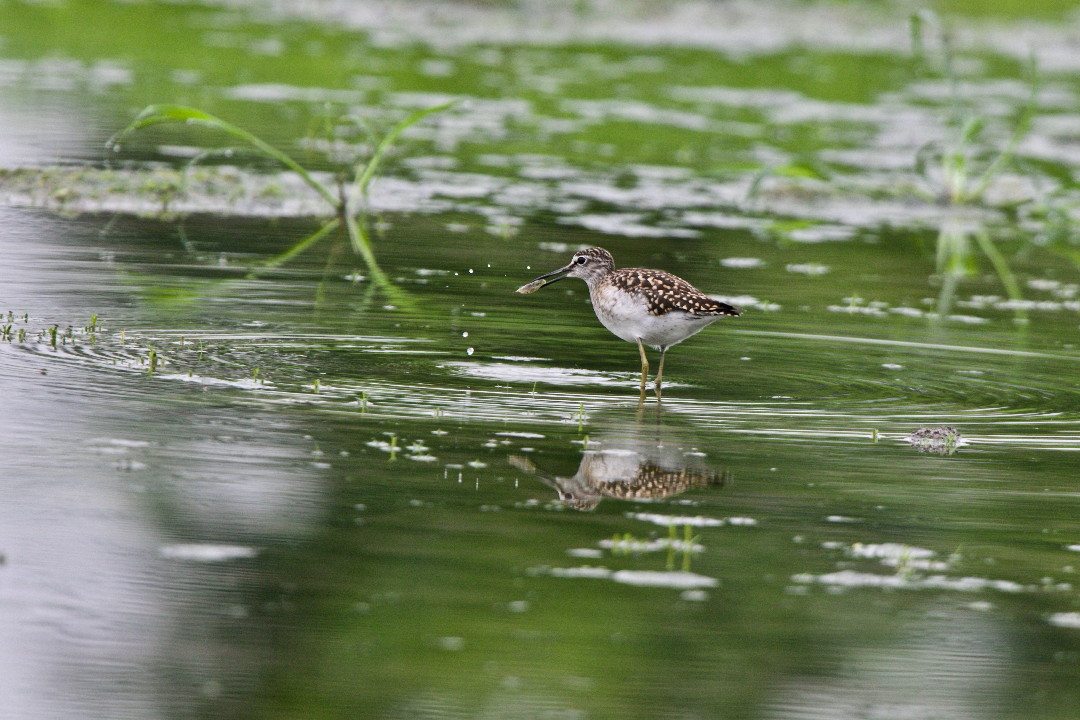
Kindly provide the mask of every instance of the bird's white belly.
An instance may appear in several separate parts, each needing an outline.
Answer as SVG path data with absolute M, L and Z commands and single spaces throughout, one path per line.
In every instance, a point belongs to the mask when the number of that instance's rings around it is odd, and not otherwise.
M 716 316 L 695 315 L 681 311 L 675 311 L 662 315 L 649 314 L 645 298 L 616 294 L 610 295 L 598 291 L 591 298 L 596 316 L 606 328 L 618 337 L 628 342 L 636 342 L 639 338 L 646 345 L 656 348 L 673 346 L 706 327 L 716 320 Z

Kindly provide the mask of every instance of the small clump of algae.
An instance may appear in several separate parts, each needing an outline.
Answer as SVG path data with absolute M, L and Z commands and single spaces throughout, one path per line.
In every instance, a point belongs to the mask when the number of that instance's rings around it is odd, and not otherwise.
M 906 437 L 910 445 L 923 452 L 947 455 L 953 454 L 959 446 L 966 443 L 957 429 L 950 426 L 939 426 L 937 427 L 922 427 L 912 433 Z

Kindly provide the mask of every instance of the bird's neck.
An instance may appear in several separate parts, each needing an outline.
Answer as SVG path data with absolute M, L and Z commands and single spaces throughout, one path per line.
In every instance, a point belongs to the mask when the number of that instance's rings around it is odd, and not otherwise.
M 586 277 L 582 278 L 587 284 L 591 293 L 595 292 L 598 286 L 611 274 L 612 270 L 605 270 L 601 272 L 591 274 Z

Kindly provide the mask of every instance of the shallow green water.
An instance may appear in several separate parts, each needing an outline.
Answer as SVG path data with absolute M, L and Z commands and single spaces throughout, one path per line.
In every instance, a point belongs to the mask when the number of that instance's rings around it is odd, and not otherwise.
M 1024 30 L 1007 5 L 988 18 L 957 17 L 962 110 L 950 99 L 936 50 L 913 68 L 904 10 L 799 4 L 558 9 L 407 5 L 303 4 L 269 20 L 217 5 L 5 4 L 0 36 L 0 238 L 5 338 L 0 343 L 4 501 L 0 506 L 0 661 L 10 717 L 716 718 L 1073 718 L 1080 696 L 1077 452 L 1080 448 L 1080 285 L 1067 218 L 1075 206 L 1076 69 L 1066 53 L 1070 24 L 1050 7 L 1038 15 L 1043 86 L 1031 130 L 1016 147 L 1021 165 L 996 179 L 985 201 L 957 208 L 938 201 L 940 171 L 915 172 L 914 155 L 929 142 L 948 143 L 950 113 L 985 115 L 988 136 L 970 148 L 975 162 L 1004 143 L 1026 98 L 1022 52 L 1007 40 Z M 63 165 L 100 166 L 104 141 L 148 101 L 172 100 L 199 105 L 259 132 L 324 170 L 332 170 L 316 130 L 330 100 L 384 124 L 447 95 L 469 101 L 415 129 L 372 193 L 378 259 L 395 288 L 380 291 L 359 259 L 329 242 L 253 279 L 246 272 L 314 231 L 317 201 L 270 168 L 208 170 L 188 188 L 156 185 L 145 162 L 171 163 L 217 141 L 210 133 L 167 131 L 126 142 L 108 174 L 64 175 Z M 525 297 L 512 290 L 591 244 L 610 248 L 620 265 L 662 267 L 746 308 L 670 351 L 664 407 L 636 405 L 637 351 L 597 324 L 582 283 L 564 283 Z M 973 267 L 947 298 L 934 263 L 942 227 L 961 227 L 955 261 Z M 915 429 L 947 425 L 963 437 L 948 453 L 922 452 L 906 440 Z M 1013 298 L 972 234 L 984 229 L 1007 259 L 1023 297 Z M 844 43 L 812 32 L 837 27 Z

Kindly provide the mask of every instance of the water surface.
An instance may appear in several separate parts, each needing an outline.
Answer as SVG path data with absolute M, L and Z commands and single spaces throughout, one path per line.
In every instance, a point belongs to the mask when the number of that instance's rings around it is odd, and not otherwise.
M 1076 69 L 1058 51 L 1073 25 L 1050 9 L 1022 23 L 1005 8 L 985 17 L 946 16 L 962 30 L 957 101 L 933 40 L 921 67 L 913 62 L 904 12 L 774 3 L 709 36 L 699 22 L 729 11 L 690 3 L 656 11 L 597 7 L 569 26 L 538 7 L 460 9 L 481 27 L 418 4 L 391 18 L 374 5 L 305 4 L 268 20 L 240 7 L 72 3 L 49 6 L 4 3 L 0 116 L 4 329 L 0 360 L 6 462 L 0 543 L 0 651 L 8 718 L 94 718 L 350 716 L 379 718 L 604 717 L 1073 717 L 1080 659 L 1076 455 L 1080 447 L 1080 284 L 1065 223 L 1074 206 Z M 339 159 L 366 151 L 360 134 L 325 138 L 320 123 L 342 109 L 383 125 L 448 96 L 466 101 L 412 130 L 371 193 L 376 252 L 390 289 L 334 238 L 255 277 L 248 273 L 315 230 L 320 200 L 267 164 L 222 156 L 182 175 L 185 160 L 221 139 L 184 127 L 136 136 L 105 161 L 104 142 L 148 101 L 195 103 L 257 131 L 330 177 Z M 664 406 L 637 406 L 637 352 L 595 322 L 583 284 L 567 282 L 523 298 L 512 290 L 591 244 L 610 248 L 620 265 L 662 267 L 746 308 L 670 351 Z M 973 203 L 943 202 L 940 166 L 919 172 L 915 156 L 953 141 L 957 112 L 984 116 L 988 130 L 969 150 L 977 166 L 1005 143 L 1028 96 L 1023 56 L 1009 39 L 1029 22 L 1046 32 L 1033 126 L 1017 145 L 1018 160 Z M 957 429 L 960 443 L 917 449 L 906 438 L 919 427 Z M 984 231 L 1007 260 L 1020 292 L 1012 294 L 976 241 Z M 808 42 L 819 23 L 874 31 Z M 944 242 L 969 275 L 940 273 L 935 257 Z M 180 24 L 199 53 L 165 30 Z M 123 28 L 142 21 L 137 42 Z

